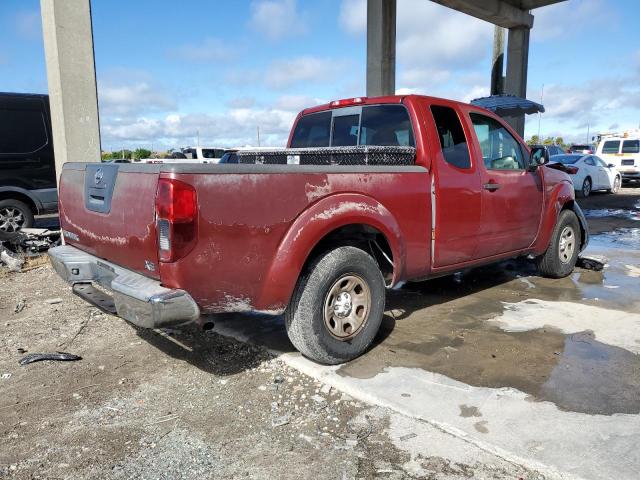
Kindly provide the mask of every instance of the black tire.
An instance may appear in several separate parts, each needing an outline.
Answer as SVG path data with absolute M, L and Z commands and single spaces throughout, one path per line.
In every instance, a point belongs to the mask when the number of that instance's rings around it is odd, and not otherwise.
M 386 291 L 383 276 L 374 258 L 361 249 L 350 246 L 344 246 L 328 252 L 315 259 L 303 273 L 298 281 L 289 306 L 285 314 L 286 326 L 290 341 L 305 356 L 319 363 L 331 365 L 343 363 L 357 357 L 366 351 L 374 339 L 378 331 L 383 317 Z M 329 324 L 334 321 L 332 316 L 325 322 L 325 311 L 334 313 L 337 306 L 337 297 L 333 293 L 336 287 L 340 288 L 340 281 L 348 277 L 355 278 L 365 283 L 360 286 L 360 293 L 363 286 L 367 287 L 370 300 L 361 326 L 354 331 L 349 338 L 338 339 L 334 332 L 341 333 L 337 327 L 331 333 Z M 356 285 L 353 298 L 360 298 Z M 354 299 L 355 311 L 361 308 Z M 347 336 L 348 328 L 343 334 Z
M 620 176 L 616 176 L 614 180 L 614 184 L 613 184 L 612 188 L 607 190 L 607 193 L 612 194 L 618 193 L 621 187 L 621 178 Z
M 34 221 L 34 217 L 30 207 L 21 201 L 13 199 L 0 200 L 0 240 L 9 240 L 16 237 L 18 231 L 22 228 L 28 228 L 32 226 Z
M 580 190 L 577 190 L 578 196 L 581 198 L 585 198 L 589 196 L 592 190 L 592 181 L 590 177 L 586 177 L 583 182 L 583 184 Z
M 580 249 L 582 235 L 578 218 L 572 210 L 564 210 L 560 214 L 552 235 L 550 244 L 544 254 L 537 258 L 537 266 L 542 276 L 553 278 L 562 278 L 568 276 L 574 269 Z M 561 241 L 567 228 L 572 230 L 572 245 L 571 254 L 568 256 L 568 241 L 565 237 L 564 250 Z

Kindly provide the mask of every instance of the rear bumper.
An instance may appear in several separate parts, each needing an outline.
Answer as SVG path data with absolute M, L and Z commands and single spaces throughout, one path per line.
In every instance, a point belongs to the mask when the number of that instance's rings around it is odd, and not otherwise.
M 640 171 L 630 171 L 626 172 L 622 171 L 621 174 L 623 179 L 629 179 L 629 180 L 633 179 L 640 180 Z
M 49 250 L 49 255 L 54 268 L 63 279 L 72 285 L 95 283 L 111 291 L 118 316 L 138 326 L 145 328 L 153 328 L 173 326 L 194 321 L 200 316 L 199 307 L 188 293 L 183 290 L 163 287 L 160 282 L 123 268 L 89 254 L 69 245 L 62 245 Z

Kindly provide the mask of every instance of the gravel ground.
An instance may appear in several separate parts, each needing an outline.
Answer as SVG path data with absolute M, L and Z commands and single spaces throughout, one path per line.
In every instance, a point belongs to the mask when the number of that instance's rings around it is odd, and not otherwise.
M 20 274 L 0 270 L 0 377 L 0 478 L 138 478 L 142 479 L 271 478 L 452 478 L 541 478 L 537 474 L 498 459 L 462 462 L 430 453 L 429 442 L 442 433 L 425 431 L 426 443 L 414 449 L 397 447 L 415 434 L 404 435 L 415 426 L 383 408 L 365 405 L 284 365 L 262 348 L 230 339 L 213 332 L 204 333 L 194 329 L 156 331 L 140 330 L 115 317 L 103 313 L 74 296 L 48 264 Z M 76 362 L 40 362 L 20 367 L 18 362 L 26 353 L 66 351 L 84 357 Z

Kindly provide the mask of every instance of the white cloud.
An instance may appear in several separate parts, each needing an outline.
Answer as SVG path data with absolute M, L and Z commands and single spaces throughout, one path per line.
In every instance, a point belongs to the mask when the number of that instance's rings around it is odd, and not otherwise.
M 174 99 L 170 94 L 155 86 L 145 81 L 138 80 L 133 83 L 121 83 L 100 82 L 98 85 L 98 96 L 99 100 L 100 114 L 106 116 L 127 116 L 127 117 L 155 111 L 161 112 L 176 109 L 176 103 Z
M 344 70 L 345 66 L 345 62 L 330 58 L 322 58 L 311 56 L 304 56 L 286 60 L 278 60 L 272 63 L 268 68 L 264 76 L 265 83 L 272 88 L 277 89 L 286 88 L 292 85 L 302 82 L 306 82 L 315 83 L 329 81 L 338 76 L 339 72 Z
M 467 72 L 485 63 L 488 72 L 488 56 L 490 51 L 493 32 L 493 25 L 426 0 L 399 0 L 397 7 L 397 35 L 396 44 L 397 56 L 398 88 L 416 90 L 427 92 L 458 76 L 456 73 L 462 71 Z M 364 34 L 366 30 L 366 0 L 343 0 L 340 7 L 339 22 L 343 30 L 351 34 Z
M 323 100 L 301 96 L 285 95 L 275 100 L 273 104 L 247 107 L 240 106 L 240 102 L 228 102 L 234 105 L 223 112 L 213 114 L 197 112 L 184 114 L 172 113 L 165 114 L 162 118 L 150 118 L 143 115 L 136 118 L 121 118 L 107 117 L 105 121 L 100 121 L 104 147 L 108 149 L 114 147 L 129 146 L 134 147 L 141 144 L 163 145 L 167 148 L 194 145 L 198 133 L 202 144 L 225 147 L 256 144 L 256 127 L 260 128 L 262 144 L 272 146 L 284 146 L 294 119 L 298 112 L 304 108 L 325 102 Z
M 306 33 L 308 29 L 306 15 L 298 10 L 296 0 L 257 0 L 252 2 L 251 7 L 251 17 L 249 22 L 250 28 L 272 40 L 277 40 Z
M 366 32 L 366 24 L 367 0 L 343 0 L 340 7 L 339 18 L 339 23 L 344 30 L 351 34 L 358 35 Z
M 202 42 L 194 44 L 186 44 L 170 49 L 168 52 L 169 57 L 175 59 L 196 62 L 205 62 L 229 60 L 235 57 L 238 53 L 237 49 L 217 38 L 207 37 Z

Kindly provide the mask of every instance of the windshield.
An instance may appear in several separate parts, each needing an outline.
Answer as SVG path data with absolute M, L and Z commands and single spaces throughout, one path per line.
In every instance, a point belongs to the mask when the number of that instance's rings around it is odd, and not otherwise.
M 550 157 L 550 161 L 565 164 L 573 164 L 577 162 L 581 157 L 582 159 L 582 155 L 554 155 Z

